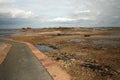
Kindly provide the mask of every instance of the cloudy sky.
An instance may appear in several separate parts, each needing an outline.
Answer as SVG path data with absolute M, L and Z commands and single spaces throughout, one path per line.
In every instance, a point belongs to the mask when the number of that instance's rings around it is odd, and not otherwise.
M 62 26 L 69 27 L 67 26 L 74 27 L 81 27 L 79 26 L 86 27 L 101 27 L 116 26 L 120 26 L 120 0 L 0 0 L 0 28 L 18 28 L 23 27 L 30 26 L 38 28 L 43 27 L 57 27 Z

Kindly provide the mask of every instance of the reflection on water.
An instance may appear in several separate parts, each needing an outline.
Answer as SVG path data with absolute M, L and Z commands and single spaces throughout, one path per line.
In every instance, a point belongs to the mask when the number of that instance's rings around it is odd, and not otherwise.
M 120 35 L 92 35 L 92 37 L 96 37 L 107 38 L 120 38 Z
M 97 44 L 106 45 L 111 45 L 115 47 L 120 47 L 120 42 L 114 41 L 93 41 L 92 40 L 93 44 Z
M 79 42 L 86 41 L 84 39 L 71 39 L 70 42 Z
M 52 46 L 40 45 L 35 45 L 40 51 L 45 52 L 57 49 L 58 48 L 56 48 Z

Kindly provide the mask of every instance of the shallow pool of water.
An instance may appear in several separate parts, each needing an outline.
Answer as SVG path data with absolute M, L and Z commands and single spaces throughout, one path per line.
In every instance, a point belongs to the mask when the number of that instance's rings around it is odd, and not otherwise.
M 45 52 L 55 50 L 56 48 L 52 46 L 42 45 L 35 45 L 40 51 Z
M 107 38 L 120 38 L 120 35 L 92 35 L 92 37 L 96 37 Z
M 120 42 L 114 41 L 92 41 L 93 44 L 97 44 L 98 46 L 98 44 L 105 45 L 111 45 L 115 47 L 120 47 Z
M 70 42 L 79 42 L 86 41 L 84 39 L 71 39 Z

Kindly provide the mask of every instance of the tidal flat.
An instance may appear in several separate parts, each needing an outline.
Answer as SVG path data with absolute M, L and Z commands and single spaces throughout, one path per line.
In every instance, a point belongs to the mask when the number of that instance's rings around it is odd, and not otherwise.
M 104 30 L 100 28 L 101 29 L 91 28 L 66 28 L 62 27 L 64 28 L 47 28 L 24 31 L 20 30 L 18 30 L 22 32 L 21 33 L 20 35 L 13 35 L 9 36 L 9 38 L 20 41 L 28 42 L 33 44 L 36 45 L 42 45 L 51 47 L 56 49 L 52 49 L 45 51 L 42 52 L 53 60 L 57 62 L 57 64 L 72 76 L 72 80 L 119 80 L 120 78 L 120 35 L 120 28 L 109 28 Z M 42 46 L 41 50 L 43 48 Z

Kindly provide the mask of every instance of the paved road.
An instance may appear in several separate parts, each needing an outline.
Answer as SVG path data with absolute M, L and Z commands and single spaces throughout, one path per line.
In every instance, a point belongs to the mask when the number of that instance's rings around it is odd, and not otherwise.
M 42 65 L 33 54 L 29 48 L 24 44 L 15 42 L 10 42 L 9 40 L 9 43 L 13 45 L 7 56 L 5 60 L 1 65 L 0 63 L 0 80 L 53 80 L 49 74 L 46 70 Z

